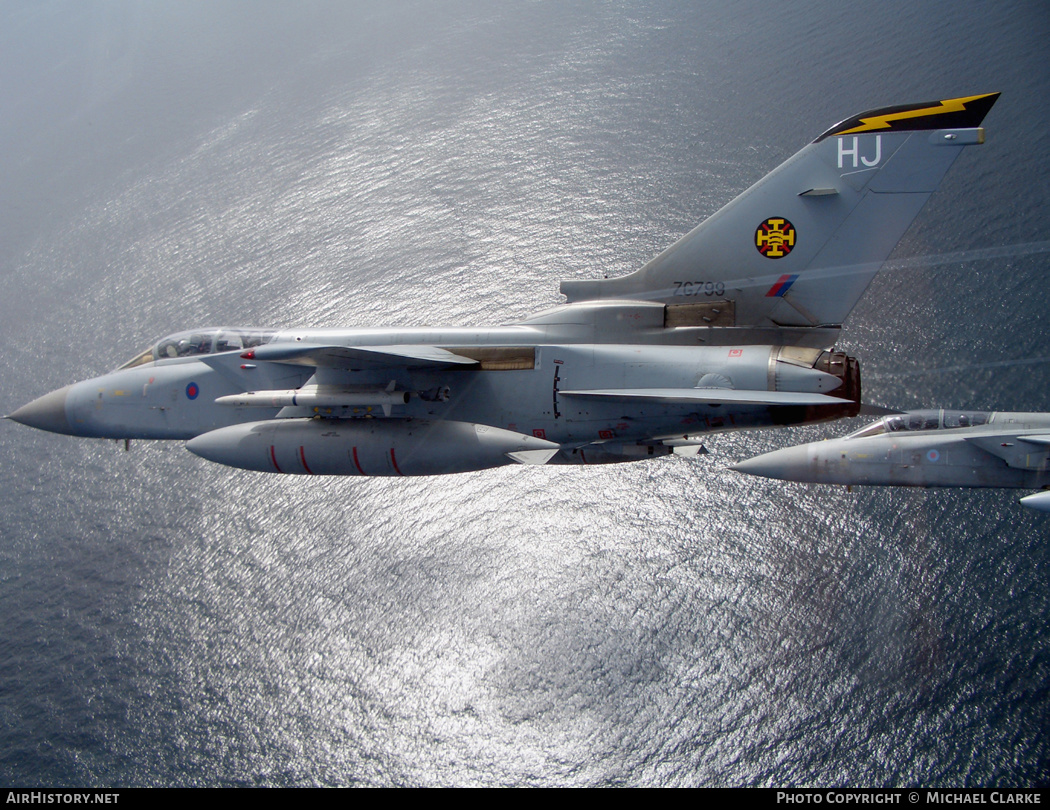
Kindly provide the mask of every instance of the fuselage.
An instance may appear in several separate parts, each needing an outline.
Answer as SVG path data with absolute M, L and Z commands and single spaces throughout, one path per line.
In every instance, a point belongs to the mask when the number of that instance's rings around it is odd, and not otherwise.
M 324 381 L 325 371 L 309 367 L 252 362 L 241 357 L 242 352 L 160 360 L 74 384 L 64 389 L 65 433 L 82 437 L 185 440 L 224 426 L 277 417 L 335 416 L 332 408 L 260 407 L 229 407 L 215 400 L 248 391 L 301 389 L 308 381 L 382 389 L 393 381 L 399 391 L 413 392 L 407 403 L 393 406 L 390 416 L 478 422 L 540 435 L 562 444 L 705 432 L 785 423 L 794 409 L 751 406 L 636 404 L 626 414 L 622 403 L 575 403 L 558 397 L 560 388 L 692 388 L 706 375 L 717 375 L 738 387 L 766 389 L 778 347 L 647 347 L 597 344 L 551 345 L 513 346 L 509 366 L 524 365 L 528 368 L 486 368 L 449 371 L 395 370 L 349 372 L 340 382 Z M 521 334 L 499 335 L 494 330 L 475 334 L 419 333 L 418 339 L 453 350 L 512 346 L 516 341 L 499 342 L 500 337 L 523 338 Z M 824 372 L 789 366 L 793 378 L 784 391 L 834 391 Z M 301 332 L 278 335 L 277 340 L 309 338 L 360 346 L 379 336 L 359 332 L 327 333 Z M 338 415 L 365 418 L 382 416 L 378 405 L 359 404 Z M 448 400 L 425 399 L 426 392 L 448 388 Z
M 308 330 L 201 329 L 163 339 L 118 370 L 47 395 L 12 414 L 16 420 L 56 432 L 98 438 L 187 440 L 224 427 L 273 419 L 422 420 L 485 425 L 547 440 L 567 449 L 602 444 L 606 450 L 619 445 L 726 430 L 818 421 L 845 415 L 859 399 L 859 380 L 822 350 L 770 345 L 700 345 L 707 328 L 667 328 L 662 305 L 631 303 L 561 308 L 521 324 L 484 329 L 446 328 Z M 850 397 L 846 404 L 809 406 L 577 398 L 565 391 L 698 389 L 795 392 Z M 436 348 L 475 362 L 461 367 L 421 362 L 346 361 L 334 366 L 284 356 L 298 346 L 353 347 L 358 350 L 410 352 L 412 347 Z M 280 361 L 261 359 L 266 351 L 283 353 Z M 603 456 L 595 447 L 591 459 Z

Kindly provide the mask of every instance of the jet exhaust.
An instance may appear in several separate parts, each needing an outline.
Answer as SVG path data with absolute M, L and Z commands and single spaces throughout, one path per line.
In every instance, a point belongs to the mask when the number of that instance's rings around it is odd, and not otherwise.
M 773 407 L 770 412 L 773 425 L 782 426 L 819 423 L 858 416 L 861 409 L 861 381 L 859 360 L 844 353 L 832 350 L 821 352 L 812 365 L 811 369 L 835 378 L 839 381 L 833 395 L 849 403 L 838 404 Z M 778 366 L 785 361 L 778 359 Z

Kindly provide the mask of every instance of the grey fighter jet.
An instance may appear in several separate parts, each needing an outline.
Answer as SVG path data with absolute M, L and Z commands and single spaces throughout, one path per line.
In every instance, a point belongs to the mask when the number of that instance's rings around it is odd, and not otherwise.
M 926 487 L 982 487 L 1050 489 L 1050 414 L 925 410 L 887 416 L 846 437 L 785 448 L 741 462 L 731 469 L 749 474 L 798 482 L 849 485 L 880 485 Z M 1050 490 L 1020 498 L 1024 506 L 1050 512 Z
M 567 303 L 516 324 L 492 328 L 338 329 L 196 329 L 164 338 L 109 374 L 54 391 L 18 409 L 10 418 L 33 427 L 74 436 L 183 440 L 195 454 L 232 467 L 279 473 L 350 475 L 425 475 L 479 470 L 512 463 L 606 463 L 697 452 L 703 433 L 809 423 L 856 415 L 861 405 L 858 361 L 833 348 L 843 321 L 963 148 L 984 142 L 981 123 L 999 95 L 995 93 L 873 110 L 839 123 L 636 272 L 616 279 L 562 281 Z

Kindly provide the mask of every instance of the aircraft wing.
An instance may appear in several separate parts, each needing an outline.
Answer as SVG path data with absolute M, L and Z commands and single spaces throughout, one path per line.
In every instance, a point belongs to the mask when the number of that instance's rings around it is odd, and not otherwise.
M 775 406 L 809 406 L 850 404 L 850 400 L 814 393 L 771 391 L 748 391 L 732 389 L 706 388 L 678 389 L 666 388 L 646 389 L 615 389 L 558 391 L 559 396 L 603 400 L 642 401 L 669 403 L 717 404 L 726 403 Z
M 1009 434 L 999 433 L 965 437 L 965 441 L 1006 462 L 1008 466 L 1019 469 L 1045 469 L 1050 461 L 1050 434 Z
M 368 370 L 398 368 L 412 369 L 465 368 L 479 366 L 478 360 L 461 356 L 442 348 L 426 345 L 407 345 L 354 347 L 303 343 L 269 343 L 242 354 L 242 358 L 295 365 L 353 370 Z

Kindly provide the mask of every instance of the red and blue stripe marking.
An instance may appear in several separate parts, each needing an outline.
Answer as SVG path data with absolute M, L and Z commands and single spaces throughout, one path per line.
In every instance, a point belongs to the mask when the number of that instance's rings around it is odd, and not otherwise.
M 795 281 L 799 278 L 799 274 L 783 274 L 769 290 L 766 294 L 766 297 L 784 297 Z

